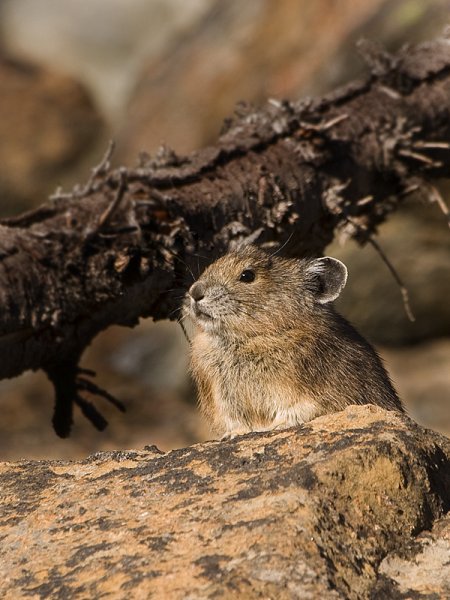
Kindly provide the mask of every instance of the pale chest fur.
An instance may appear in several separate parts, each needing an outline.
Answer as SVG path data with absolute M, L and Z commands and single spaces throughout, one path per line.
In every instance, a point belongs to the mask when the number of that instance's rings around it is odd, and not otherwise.
M 213 422 L 216 429 L 223 432 L 251 430 L 293 425 L 307 421 L 318 413 L 316 404 L 305 389 L 293 383 L 293 374 L 297 368 L 292 358 L 294 352 L 286 352 L 286 340 L 283 340 L 283 351 L 279 347 L 279 339 L 275 338 L 271 341 L 266 335 L 263 339 L 254 338 L 244 341 L 235 342 L 215 337 L 202 332 L 195 336 L 192 345 L 192 372 L 198 384 L 200 405 L 207 418 Z

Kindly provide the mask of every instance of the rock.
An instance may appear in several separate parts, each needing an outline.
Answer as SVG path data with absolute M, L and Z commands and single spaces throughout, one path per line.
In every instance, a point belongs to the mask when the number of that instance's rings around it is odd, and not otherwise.
M 405 405 L 410 416 L 422 425 L 450 437 L 450 337 L 403 348 L 383 348 L 381 352 L 388 370 Z
M 422 598 L 426 599 L 435 598 L 450 598 L 450 513 L 436 522 L 431 532 L 425 532 L 406 545 L 401 554 L 395 553 L 390 554 L 382 562 L 379 570 L 380 574 L 373 597 L 375 599 L 413 598 L 418 600 Z
M 319 89 L 317 82 L 321 69 L 329 71 L 336 54 L 354 30 L 367 21 L 387 1 L 383 0 L 344 0 L 337 4 L 322 0 L 312 3 L 307 0 L 281 0 L 274 2 L 259 0 L 244 3 L 239 0 L 217 1 L 210 3 L 209 12 L 191 26 L 189 31 L 163 53 L 149 58 L 131 95 L 127 115 L 118 138 L 118 151 L 121 159 L 127 162 L 135 161 L 139 151 L 153 152 L 164 142 L 181 154 L 211 143 L 216 137 L 225 118 L 230 117 L 238 100 L 262 105 L 269 98 L 299 98 Z
M 450 295 L 450 273 L 449 230 L 445 218 L 437 208 L 414 202 L 407 203 L 381 227 L 377 241 L 397 271 L 409 292 L 410 302 L 415 318 L 414 323 L 408 320 L 403 304 L 399 287 L 377 252 L 369 245 L 362 248 L 351 242 L 340 247 L 337 242 L 327 248 L 327 253 L 344 261 L 349 271 L 349 279 L 346 288 L 337 303 L 338 309 L 375 343 L 393 345 L 409 344 L 444 336 L 450 336 L 450 304 L 447 300 Z M 447 185 L 445 197 L 450 196 L 450 190 Z
M 199 146 L 215 134 L 238 100 L 265 102 L 268 96 L 297 97 L 322 93 L 358 76 L 365 68 L 355 48 L 356 41 L 362 37 L 378 40 L 392 50 L 407 42 L 412 43 L 439 35 L 448 16 L 447 1 L 421 0 L 420 7 L 416 0 L 343 0 L 339 2 L 298 0 L 254 0 L 250 2 L 212 0 L 127 0 L 91 0 L 88 7 L 81 6 L 78 0 L 65 0 L 63 4 L 50 0 L 3 0 L 0 4 L 0 38 L 5 48 L 15 55 L 43 63 L 53 69 L 70 74 L 87 85 L 107 118 L 113 124 L 123 117 L 128 100 L 133 96 L 129 113 L 122 125 L 128 160 L 134 161 L 139 150 L 152 150 L 165 141 L 179 151 Z M 132 133 L 126 131 L 129 122 L 139 140 L 133 144 Z
M 360 406 L 317 419 L 297 429 L 246 435 L 227 442 L 211 442 L 163 454 L 153 447 L 139 451 L 100 453 L 80 462 L 34 462 L 4 463 L 0 466 L 1 506 L 0 591 L 3 598 L 31 597 L 192 598 L 367 598 L 382 585 L 387 586 L 398 557 L 450 507 L 450 441 L 413 423 L 407 417 L 370 406 Z M 423 550 L 422 538 L 418 538 L 417 555 Z
M 322 94 L 368 71 L 355 48 L 356 42 L 363 37 L 378 41 L 392 51 L 402 45 L 439 35 L 448 15 L 448 5 L 431 0 L 422 0 L 419 7 L 410 0 L 343 0 L 338 3 L 321 0 L 279 0 L 275 3 L 264 0 L 243 3 L 238 0 L 210 2 L 208 13 L 191 22 L 191 27 L 158 54 L 149 56 L 131 94 L 127 116 L 121 129 L 118 146 L 121 158 L 127 162 L 134 161 L 139 151 L 153 151 L 164 142 L 180 153 L 204 146 L 214 140 L 225 118 L 229 117 L 238 101 L 260 104 L 271 98 L 288 98 L 293 99 Z
M 1 172 L 0 181 L 1 215 L 14 214 L 43 202 L 48 194 L 67 177 L 69 169 L 74 167 L 92 147 L 102 129 L 102 121 L 85 89 L 72 78 L 52 72 L 41 66 L 0 56 L 0 156 Z
M 157 56 L 176 44 L 193 22 L 200 19 L 210 4 L 210 0 L 150 0 L 90 0 L 89 5 L 84 6 L 77 0 L 65 0 L 63 4 L 50 0 L 40 0 L 38 5 L 34 0 L 3 0 L 0 4 L 0 35 L 5 46 L 15 55 L 33 59 L 65 73 L 69 73 L 87 85 L 104 113 L 111 119 L 116 119 L 122 111 L 130 90 L 141 68 L 142 61 Z

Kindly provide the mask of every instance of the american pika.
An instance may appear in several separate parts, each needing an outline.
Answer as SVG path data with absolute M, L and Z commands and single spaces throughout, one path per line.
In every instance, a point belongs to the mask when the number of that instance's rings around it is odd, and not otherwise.
M 339 260 L 329 257 L 314 259 L 290 259 L 268 254 L 254 246 L 248 246 L 240 250 L 228 253 L 209 266 L 187 292 L 183 309 L 184 316 L 192 321 L 194 330 L 191 341 L 191 369 L 198 388 L 200 409 L 218 434 L 231 436 L 245 432 L 287 427 L 303 423 L 323 414 L 340 410 L 351 404 L 377 404 L 387 409 L 403 410 L 397 394 L 375 350 L 331 305 L 346 284 L 347 268 Z

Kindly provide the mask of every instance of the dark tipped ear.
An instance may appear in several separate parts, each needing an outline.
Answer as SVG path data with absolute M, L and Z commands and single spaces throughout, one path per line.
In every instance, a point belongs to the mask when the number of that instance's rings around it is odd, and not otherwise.
M 347 281 L 347 267 L 340 261 L 331 257 L 317 258 L 308 264 L 307 271 L 314 283 L 314 292 L 315 298 L 319 303 L 324 304 L 333 301 L 339 296 Z

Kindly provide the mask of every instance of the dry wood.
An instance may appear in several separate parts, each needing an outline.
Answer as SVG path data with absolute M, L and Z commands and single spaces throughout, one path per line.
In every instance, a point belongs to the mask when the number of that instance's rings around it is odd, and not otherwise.
M 55 386 L 57 398 L 54 423 L 59 436 L 70 433 L 73 402 L 101 429 L 106 423 L 80 394 L 80 390 L 96 391 L 79 377 L 78 360 L 96 333 L 113 324 L 132 326 L 142 317 L 166 318 L 175 315 L 183 291 L 191 279 L 190 271 L 211 261 L 231 244 L 245 240 L 268 244 L 281 242 L 292 236 L 284 251 L 292 255 L 319 255 L 339 230 L 363 242 L 373 235 L 379 225 L 413 189 L 435 202 L 438 198 L 428 180 L 432 177 L 448 177 L 450 162 L 450 40 L 445 38 L 403 50 L 393 57 L 366 43 L 363 50 L 372 71 L 365 81 L 355 82 L 323 98 L 298 102 L 270 101 L 261 110 L 241 106 L 215 145 L 183 158 L 164 148 L 154 159 L 143 156 L 138 168 L 110 168 L 111 148 L 86 183 L 67 194 L 58 191 L 48 203 L 31 212 L 0 222 L 0 378 L 15 376 L 28 369 L 45 369 Z

